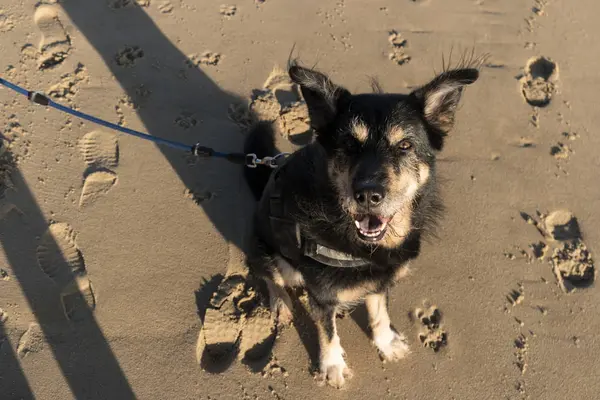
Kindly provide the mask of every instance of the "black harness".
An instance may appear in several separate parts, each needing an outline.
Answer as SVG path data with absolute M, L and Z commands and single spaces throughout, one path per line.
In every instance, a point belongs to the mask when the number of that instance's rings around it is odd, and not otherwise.
M 270 209 L 269 214 L 271 227 L 278 245 L 280 253 L 285 257 L 292 260 L 298 260 L 303 256 L 308 257 L 318 262 L 329 266 L 342 268 L 361 267 L 371 263 L 364 259 L 355 257 L 349 254 L 338 251 L 320 244 L 313 239 L 305 237 L 302 233 L 299 224 L 288 218 L 291 214 L 287 208 L 283 196 L 283 181 L 281 174 L 284 170 L 284 166 L 280 166 L 273 173 L 273 182 L 270 192 L 269 205 Z

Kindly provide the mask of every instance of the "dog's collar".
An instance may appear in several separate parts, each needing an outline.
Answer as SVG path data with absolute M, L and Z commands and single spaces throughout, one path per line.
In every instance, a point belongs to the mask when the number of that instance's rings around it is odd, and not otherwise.
M 360 267 L 369 264 L 367 260 L 355 257 L 349 254 L 345 253 L 329 248 L 314 241 L 308 240 L 303 240 L 304 255 L 313 259 L 323 264 L 334 267 Z

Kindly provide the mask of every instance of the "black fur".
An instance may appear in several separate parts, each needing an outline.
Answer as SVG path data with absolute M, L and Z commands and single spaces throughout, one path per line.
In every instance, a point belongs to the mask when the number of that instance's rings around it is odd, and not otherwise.
M 287 260 L 302 276 L 313 307 L 315 320 L 320 321 L 330 341 L 333 330 L 332 316 L 338 308 L 351 305 L 342 303 L 338 295 L 347 289 L 365 290 L 365 294 L 386 292 L 401 269 L 419 254 L 422 237 L 434 226 L 441 207 L 435 174 L 435 153 L 442 149 L 444 140 L 454 122 L 454 114 L 464 86 L 475 81 L 479 75 L 477 69 L 469 68 L 445 71 L 431 82 L 408 95 L 375 93 L 355 95 L 336 85 L 326 75 L 291 63 L 289 70 L 290 78 L 300 86 L 317 140 L 292 154 L 281 171 L 281 185 L 289 219 L 298 224 L 303 235 L 333 249 L 369 260 L 369 266 L 354 268 L 333 268 L 305 256 L 295 260 Z M 356 213 L 378 212 L 376 207 L 362 208 L 341 193 L 332 176 L 332 168 L 348 174 L 354 188 L 357 183 L 376 184 L 386 201 L 396 196 L 396 202 L 411 211 L 410 227 L 392 247 L 366 241 L 357 234 Z M 259 203 L 255 217 L 254 242 L 248 261 L 251 272 L 259 277 L 273 280 L 277 270 L 276 258 L 280 257 L 278 236 L 282 233 L 273 231 L 270 221 L 269 195 L 273 187 L 270 168 L 246 169 L 247 180 Z M 244 150 L 262 156 L 276 154 L 273 126 L 263 122 L 250 131 Z M 393 193 L 395 180 L 407 171 L 416 174 L 419 167 L 429 169 L 429 178 L 419 184 L 416 194 L 410 198 L 410 207 L 403 203 L 402 193 Z M 390 126 L 401 127 L 411 145 L 407 151 L 388 138 Z M 352 124 L 358 120 L 368 128 L 368 137 L 361 141 L 352 134 Z M 400 219 L 402 215 L 393 214 L 392 218 Z M 384 235 L 393 235 L 398 232 L 388 232 Z M 345 202 L 352 203 L 350 209 Z

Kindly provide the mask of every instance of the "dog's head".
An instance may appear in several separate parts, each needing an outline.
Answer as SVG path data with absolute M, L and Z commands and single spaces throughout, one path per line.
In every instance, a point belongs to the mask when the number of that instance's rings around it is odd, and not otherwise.
M 444 140 L 454 123 L 455 114 L 464 86 L 476 82 L 479 70 L 472 68 L 462 68 L 446 71 L 436 77 L 429 83 L 407 95 L 377 93 L 353 95 L 347 90 L 334 84 L 327 76 L 319 72 L 291 64 L 289 71 L 291 79 L 299 85 L 307 105 L 312 126 L 316 133 L 318 142 L 325 150 L 328 157 L 328 173 L 337 190 L 343 208 L 353 220 L 359 240 L 392 248 L 400 244 L 411 229 L 411 217 L 414 205 L 431 180 L 436 152 L 442 149 Z

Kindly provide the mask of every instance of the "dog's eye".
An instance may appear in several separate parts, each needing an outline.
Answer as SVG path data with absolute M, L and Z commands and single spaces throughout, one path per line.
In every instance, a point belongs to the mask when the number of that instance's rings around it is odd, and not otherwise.
M 412 148 L 412 143 L 407 139 L 403 139 L 405 140 L 400 141 L 399 146 L 399 148 L 406 151 Z

